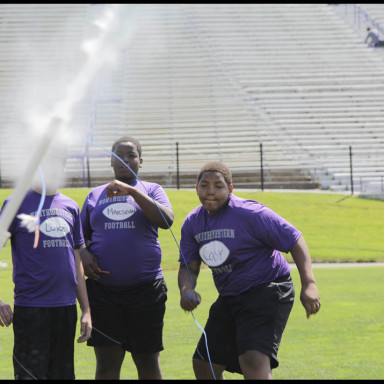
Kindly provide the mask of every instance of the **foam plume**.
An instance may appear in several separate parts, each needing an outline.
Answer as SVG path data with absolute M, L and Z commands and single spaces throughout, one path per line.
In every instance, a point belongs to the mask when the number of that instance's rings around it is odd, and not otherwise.
M 97 23 L 100 28 L 100 34 L 97 39 L 85 44 L 88 56 L 85 63 L 64 92 L 64 97 L 55 104 L 52 108 L 48 108 L 45 114 L 34 112 L 33 109 L 29 111 L 28 128 L 32 130 L 37 138 L 29 159 L 24 159 L 25 169 L 17 181 L 12 198 L 4 209 L 0 219 L 0 238 L 5 240 L 7 230 L 16 214 L 19 207 L 36 173 L 38 167 L 55 138 L 64 136 L 69 132 L 75 108 L 86 95 L 97 76 L 104 68 L 116 65 L 118 55 L 131 41 L 139 24 L 142 6 L 123 4 L 113 4 L 105 14 L 105 18 Z

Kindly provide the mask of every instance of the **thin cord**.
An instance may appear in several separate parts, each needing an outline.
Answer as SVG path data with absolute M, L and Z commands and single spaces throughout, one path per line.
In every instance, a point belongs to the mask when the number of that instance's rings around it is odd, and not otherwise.
M 108 339 L 112 341 L 117 344 L 123 345 L 123 343 L 116 340 L 107 335 L 96 328 L 92 326 L 92 330 L 95 330 L 96 331 Z
M 45 200 L 46 194 L 46 187 L 44 175 L 41 167 L 39 164 L 39 171 L 42 183 L 42 193 L 39 204 L 38 209 L 35 216 L 37 217 L 36 222 L 35 237 L 34 246 L 32 247 L 37 248 L 38 243 L 39 239 L 39 235 L 40 217 L 43 205 Z
M 21 364 L 15 356 L 13 353 L 13 357 L 14 359 L 24 370 L 25 371 L 30 375 L 32 379 L 37 380 L 38 380 L 32 373 Z
M 36 223 L 35 236 L 34 248 L 36 248 L 38 243 L 39 237 L 39 233 L 40 217 L 43 205 L 45 200 L 46 194 L 46 188 L 44 175 L 41 167 L 39 164 L 39 167 L 38 167 L 42 183 L 42 193 L 37 211 L 35 216 L 37 218 L 35 222 Z M 38 380 L 16 357 L 14 353 L 13 352 L 13 357 L 16 362 L 21 366 L 23 370 L 29 374 L 32 379 L 37 380 Z
M 115 157 L 125 165 L 143 186 L 149 197 L 151 197 L 167 226 L 171 233 L 180 253 L 182 256 L 187 270 L 193 287 L 193 281 L 192 276 L 183 253 L 170 226 L 161 210 L 158 206 L 158 204 L 156 201 L 146 188 L 144 184 L 133 170 L 117 155 L 103 146 L 91 140 L 89 140 L 91 144 L 95 145 L 103 149 Z M 209 352 L 206 333 L 204 329 L 198 322 L 192 310 L 191 313 L 195 322 L 202 332 L 203 332 L 205 339 L 207 353 L 210 366 L 214 379 L 216 380 L 211 361 L 210 357 Z
M 40 216 L 44 202 L 46 195 L 46 186 L 45 181 L 44 174 L 40 165 L 38 167 L 42 183 L 42 194 L 38 208 L 37 213 L 36 211 L 36 215 L 40 220 Z

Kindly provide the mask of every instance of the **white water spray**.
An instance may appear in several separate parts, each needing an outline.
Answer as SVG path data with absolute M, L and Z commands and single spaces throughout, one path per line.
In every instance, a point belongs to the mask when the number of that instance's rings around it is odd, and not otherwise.
M 70 125 L 74 108 L 84 98 L 93 82 L 102 69 L 115 64 L 119 54 L 132 40 L 139 25 L 143 7 L 139 5 L 115 4 L 107 10 L 104 20 L 96 21 L 101 31 L 100 37 L 90 42 L 84 42 L 83 47 L 88 55 L 87 61 L 74 79 L 69 85 L 64 98 L 56 103 L 52 111 L 45 116 L 39 116 L 38 123 L 34 121 L 28 122 L 29 128 L 37 127 L 41 134 L 33 151 L 30 159 L 25 159 L 26 166 L 24 171 L 16 184 L 12 198 L 4 209 L 0 218 L 0 245 L 8 239 L 7 230 L 18 210 L 32 181 L 38 167 L 53 141 L 57 138 L 63 138 L 70 130 Z

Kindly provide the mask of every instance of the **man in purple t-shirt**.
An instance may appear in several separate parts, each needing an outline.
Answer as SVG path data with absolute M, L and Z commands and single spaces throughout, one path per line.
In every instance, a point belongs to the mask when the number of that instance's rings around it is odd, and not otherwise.
M 300 231 L 287 221 L 274 212 L 258 202 L 240 198 L 232 194 L 233 189 L 231 172 L 223 163 L 213 162 L 205 165 L 200 171 L 196 188 L 202 205 L 191 211 L 187 216 L 182 226 L 181 233 L 178 282 L 181 296 L 180 306 L 187 311 L 191 311 L 199 305 L 202 297 L 194 290 L 202 261 L 211 269 L 215 285 L 219 293 L 218 299 L 211 307 L 205 330 L 208 341 L 210 361 L 206 350 L 205 337 L 201 337 L 193 357 L 193 367 L 197 379 L 213 379 L 212 368 L 215 378 L 223 378 L 223 370 L 243 374 L 245 379 L 272 379 L 272 369 L 278 366 L 277 354 L 283 331 L 287 322 L 294 300 L 294 288 L 291 278 L 289 265 L 281 252 L 291 253 L 300 274 L 302 286 L 301 300 L 308 316 L 319 311 L 320 301 L 312 270 L 308 248 Z
M 15 379 L 62 380 L 75 380 L 74 365 L 74 340 L 76 331 L 77 313 L 76 299 L 77 297 L 82 311 L 81 320 L 81 334 L 77 342 L 85 342 L 91 335 L 92 325 L 83 269 L 78 248 L 84 246 L 83 234 L 79 214 L 79 207 L 76 202 L 57 191 L 58 176 L 64 168 L 66 157 L 59 152 L 53 150 L 44 160 L 42 167 L 46 185 L 46 195 L 40 213 L 39 232 L 31 232 L 23 223 L 24 218 L 34 221 L 42 196 L 42 186 L 35 182 L 24 198 L 9 228 L 12 253 L 14 289 L 14 312 L 8 304 L 0 302 L 0 325 L 9 326 L 13 321 L 14 341 L 13 359 Z M 11 196 L 4 201 L 2 211 L 12 198 Z
M 158 227 L 165 229 L 172 225 L 174 217 L 171 205 L 165 192 L 160 185 L 137 180 L 136 176 L 143 160 L 141 156 L 141 145 L 135 138 L 123 137 L 115 141 L 111 150 L 116 156 L 112 156 L 111 161 L 116 181 L 94 188 L 87 196 L 81 212 L 81 218 L 87 248 L 80 251 L 85 270 L 87 288 L 92 312 L 93 328 L 92 337 L 87 344 L 94 347 L 97 363 L 95 379 L 119 379 L 126 351 L 130 352 L 137 369 L 139 379 L 161 379 L 162 375 L 160 366 L 159 353 L 163 348 L 162 339 L 163 321 L 167 296 L 167 290 L 161 267 L 161 249 L 158 240 Z

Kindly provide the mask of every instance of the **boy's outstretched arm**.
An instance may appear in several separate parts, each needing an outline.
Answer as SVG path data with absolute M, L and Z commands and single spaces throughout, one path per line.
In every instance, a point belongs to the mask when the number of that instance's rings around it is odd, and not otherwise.
M 199 260 L 188 263 L 188 269 L 186 265 L 180 265 L 178 276 L 178 284 L 180 291 L 180 306 L 186 311 L 191 311 L 195 309 L 201 302 L 201 296 L 194 290 L 200 270 L 201 261 Z M 190 273 L 187 273 L 189 268 Z
M 316 314 L 319 310 L 321 305 L 319 293 L 316 284 L 312 268 L 312 264 L 308 247 L 303 236 L 301 236 L 293 247 L 290 252 L 295 263 L 298 269 L 301 281 L 301 290 L 300 299 L 306 311 L 307 317 L 308 319 L 312 314 Z
M 112 181 L 106 189 L 106 196 L 110 198 L 116 196 L 120 196 L 128 194 L 132 196 L 139 206 L 140 206 L 144 213 L 152 223 L 163 229 L 167 229 L 173 224 L 174 218 L 174 213 L 172 209 L 161 204 L 153 201 L 153 199 L 145 193 L 138 189 L 134 187 L 117 180 Z M 161 212 L 160 214 L 159 209 Z
M 76 278 L 77 276 L 77 297 L 82 312 L 81 319 L 81 335 L 78 339 L 77 342 L 81 343 L 87 341 L 91 337 L 92 325 L 90 309 L 85 281 L 84 274 L 84 269 L 81 261 L 80 254 L 78 249 L 76 249 L 75 252 Z
M 11 307 L 0 299 L 0 326 L 2 327 L 6 326 L 7 327 L 12 323 L 13 319 L 13 313 Z M 0 234 L 0 250 L 2 249 L 1 248 L 5 247 L 7 241 L 11 236 L 11 235 L 8 231 L 4 231 L 6 232 Z

